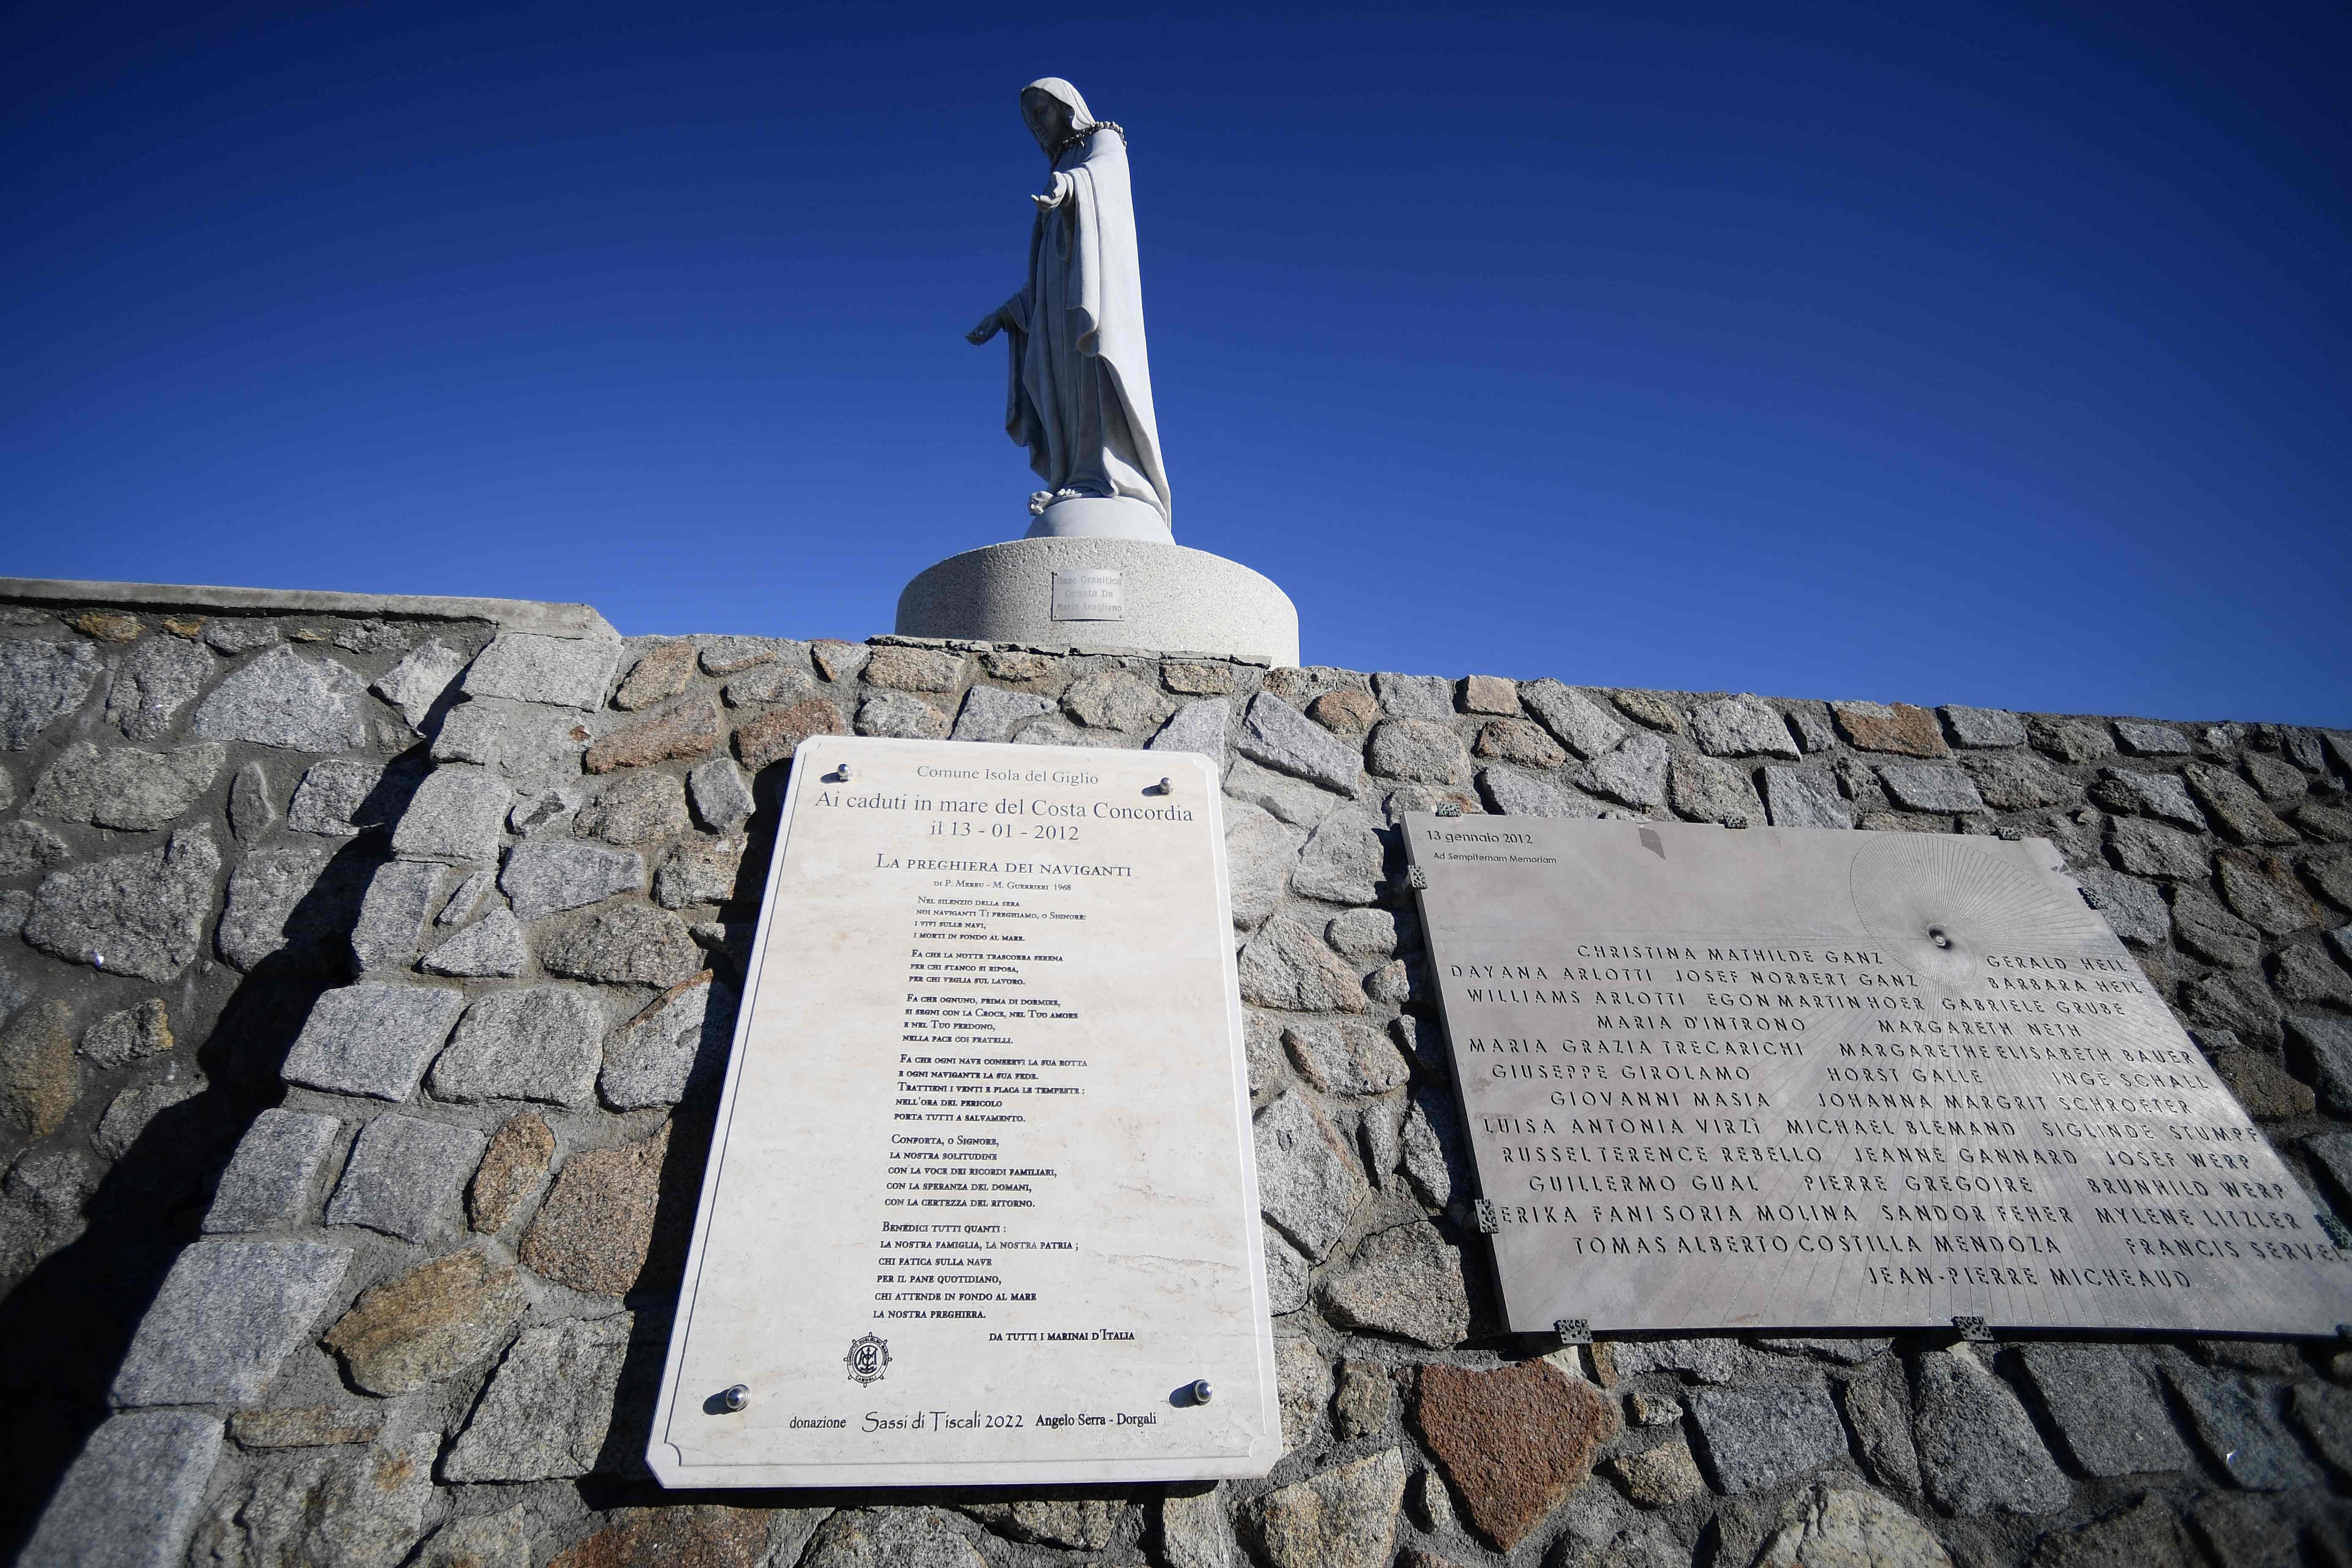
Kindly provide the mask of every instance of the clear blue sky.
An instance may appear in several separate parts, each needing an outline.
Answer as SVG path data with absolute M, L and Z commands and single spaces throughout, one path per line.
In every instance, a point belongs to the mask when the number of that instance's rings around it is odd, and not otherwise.
M 1017 284 L 1041 160 L 1016 115 L 1024 81 L 1064 74 L 1130 133 L 1156 390 L 1181 540 L 1264 570 L 1298 602 L 1309 662 L 1617 684 L 2202 717 L 2352 722 L 2352 423 L 2346 65 L 2352 16 L 2343 6 L 1769 6 L 1183 12 L 1102 7 L 449 6 L 416 1 L 325 7 L 18 5 L 1 34 L 0 574 L 584 599 L 627 630 L 864 636 L 888 629 L 898 587 L 935 558 L 1019 533 L 1032 477 L 1002 430 L 1003 350 L 961 334 Z

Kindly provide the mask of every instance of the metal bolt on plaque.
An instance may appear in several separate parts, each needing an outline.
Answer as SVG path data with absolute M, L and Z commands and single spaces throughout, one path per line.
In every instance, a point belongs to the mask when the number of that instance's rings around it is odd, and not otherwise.
M 1555 1332 L 1564 1345 L 1589 1345 L 1593 1342 L 1588 1318 L 1562 1318 L 1554 1324 Z
M 1952 1320 L 1954 1328 L 1962 1341 L 1971 1342 L 1991 1342 L 1993 1339 L 1986 1320 L 1982 1316 L 1960 1315 Z
M 1194 1405 L 1205 1405 L 1213 1400 L 1213 1391 L 1208 1380 L 1201 1379 L 1190 1384 L 1187 1391 Z
M 1416 865 L 1408 868 L 1407 877 L 1408 886 L 1416 890 L 1427 889 L 1430 885 L 1428 875 L 1423 868 Z
M 731 1413 L 739 1413 L 745 1409 L 750 1402 L 750 1390 L 747 1384 L 738 1384 L 723 1391 L 719 1397 L 719 1403 L 725 1411 Z

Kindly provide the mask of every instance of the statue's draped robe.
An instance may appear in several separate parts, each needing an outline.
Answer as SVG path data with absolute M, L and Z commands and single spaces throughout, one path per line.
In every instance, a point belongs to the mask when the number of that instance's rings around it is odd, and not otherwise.
M 1167 520 L 1171 507 L 1153 411 L 1141 304 L 1136 237 L 1124 138 L 1117 129 L 1097 128 L 1059 155 L 1054 168 L 1067 178 L 1068 191 L 1058 205 L 1039 212 L 1033 234 L 1027 285 L 1001 312 L 1010 338 L 1010 377 L 1006 426 L 1013 439 L 1029 447 L 1032 467 L 1055 494 L 1127 498 L 1151 505 Z

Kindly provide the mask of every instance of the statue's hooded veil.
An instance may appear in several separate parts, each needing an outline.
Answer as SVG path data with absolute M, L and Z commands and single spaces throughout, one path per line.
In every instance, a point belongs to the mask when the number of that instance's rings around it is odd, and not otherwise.
M 1074 131 L 1086 132 L 1097 123 L 1077 89 L 1066 79 L 1049 77 L 1034 81 L 1022 90 L 1024 121 L 1034 134 L 1039 128 L 1029 111 L 1032 93 L 1042 94 L 1059 102 L 1069 111 Z
M 1108 128 L 1072 143 L 1055 159 L 1054 169 L 1067 177 L 1069 189 L 1059 205 L 1039 213 L 1033 234 L 1027 285 L 1004 311 L 1013 340 L 1006 428 L 1013 438 L 1030 448 L 1032 467 L 1054 489 L 1134 498 L 1170 516 L 1170 493 L 1156 428 L 1141 304 L 1136 235 L 1124 137 Z M 1034 130 L 1028 95 L 1043 93 L 1065 105 L 1080 134 L 1099 126 L 1076 88 L 1062 79 L 1045 78 L 1024 89 L 1024 120 Z

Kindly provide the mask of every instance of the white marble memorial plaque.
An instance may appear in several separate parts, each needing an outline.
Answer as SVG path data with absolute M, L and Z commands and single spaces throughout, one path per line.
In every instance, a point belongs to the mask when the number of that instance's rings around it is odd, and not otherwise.
M 1216 771 L 1192 754 L 815 736 L 796 751 L 647 1457 L 667 1487 L 1046 1483 L 1259 1476 L 1282 1455 Z
M 1405 823 L 1435 973 L 1511 1329 L 1541 1332 L 1566 1320 L 1611 1330 L 1943 1327 L 1973 1317 L 1991 1325 L 2329 1334 L 2352 1314 L 2352 1264 L 2303 1191 L 2042 839 L 1416 815 Z

